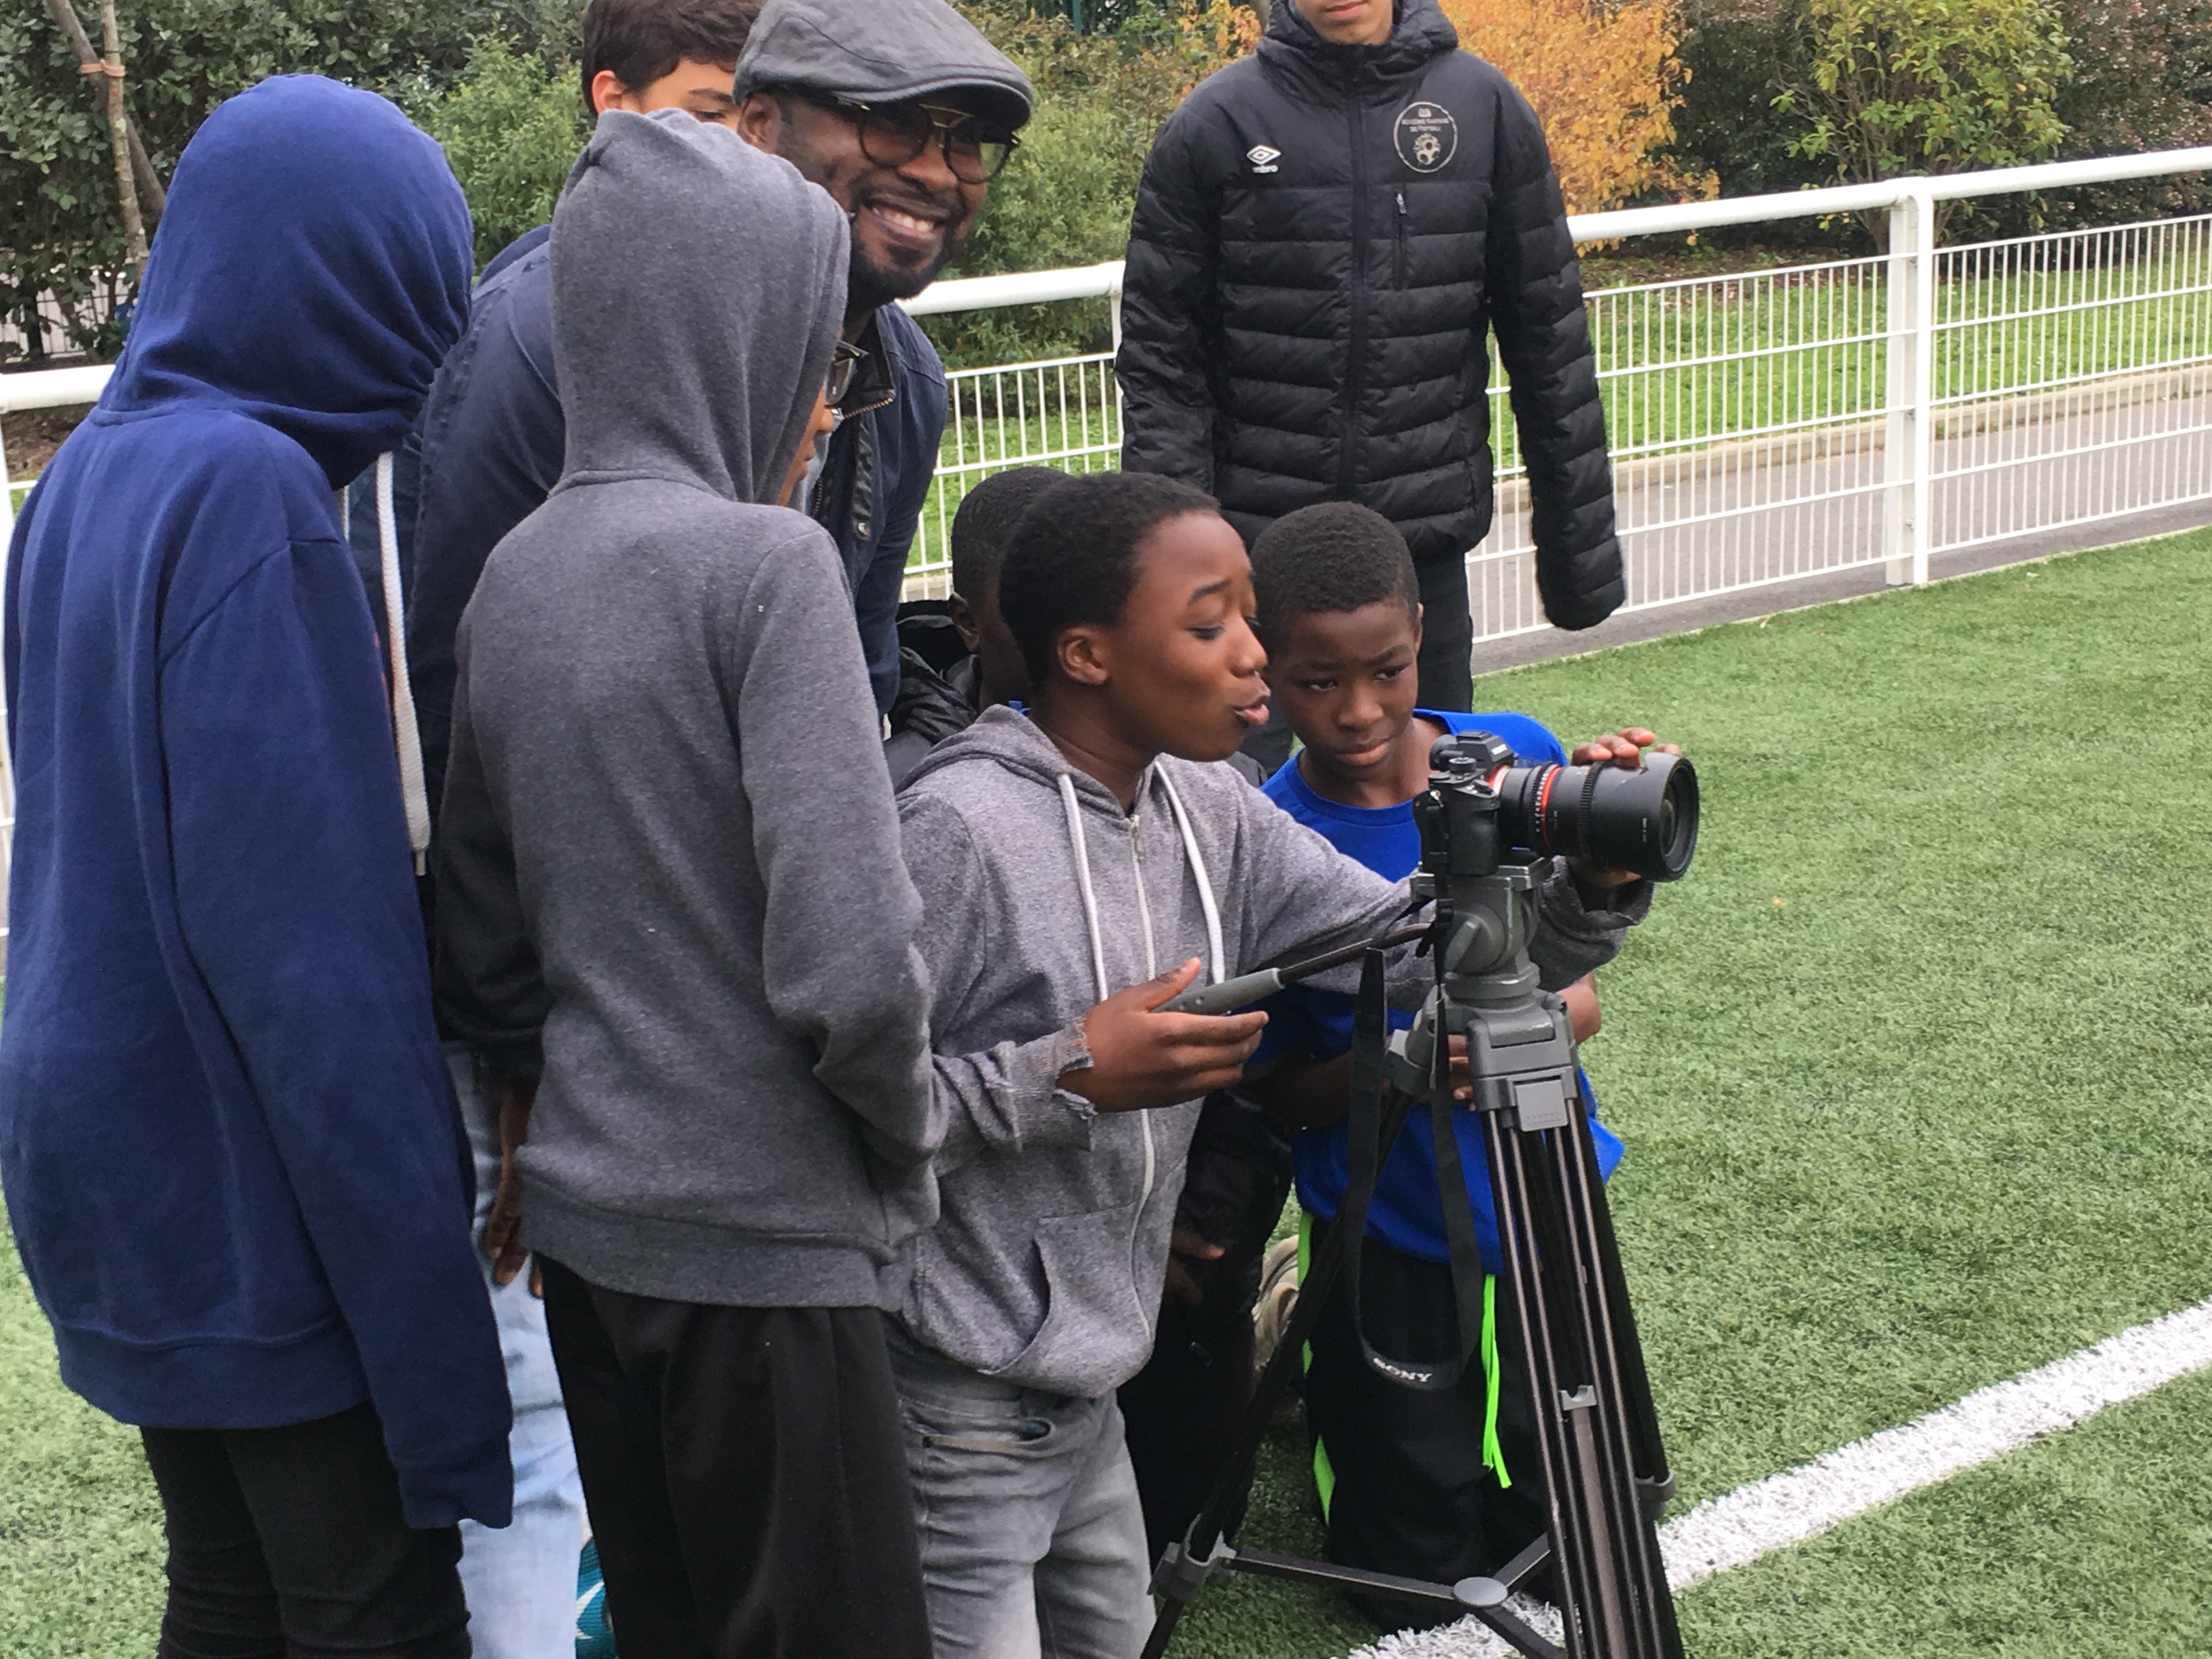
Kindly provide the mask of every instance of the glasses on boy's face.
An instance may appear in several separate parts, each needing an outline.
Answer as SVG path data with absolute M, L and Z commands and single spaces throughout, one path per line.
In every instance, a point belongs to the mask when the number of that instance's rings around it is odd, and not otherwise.
M 898 167 L 915 161 L 935 137 L 940 142 L 948 169 L 963 183 L 981 185 L 996 178 L 1019 144 L 1016 136 L 1002 125 L 959 108 L 910 101 L 878 106 L 821 94 L 808 100 L 854 123 L 864 155 L 880 167 Z
M 841 404 L 850 387 L 860 366 L 869 355 L 865 349 L 841 340 L 835 344 L 824 385 L 824 399 L 833 408 Z

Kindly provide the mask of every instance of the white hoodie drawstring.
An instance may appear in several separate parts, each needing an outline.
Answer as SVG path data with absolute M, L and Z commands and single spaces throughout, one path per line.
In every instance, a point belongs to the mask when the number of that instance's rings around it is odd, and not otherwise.
M 1111 994 L 1105 968 L 1102 935 L 1094 888 L 1088 866 L 1087 843 L 1081 823 L 1079 802 L 1070 775 L 1064 772 L 1059 775 L 1058 783 L 1070 836 L 1091 948 L 1098 1000 L 1105 1001 Z
M 425 872 L 431 827 L 420 738 L 407 668 L 400 563 L 392 492 L 392 453 L 380 454 L 375 464 L 375 494 L 381 563 L 382 586 L 388 644 L 392 717 L 410 848 L 417 876 Z
M 1088 864 L 1087 842 L 1082 825 L 1078 796 L 1070 775 L 1063 771 L 1057 779 L 1075 863 L 1099 1000 L 1104 1001 L 1111 994 L 1107 975 L 1096 894 Z M 1206 921 L 1209 951 L 1210 982 L 1219 983 L 1225 978 L 1224 951 L 1218 902 L 1191 823 L 1178 794 L 1164 771 L 1154 769 L 1165 790 L 1196 883 Z
M 1211 884 L 1210 878 L 1188 815 L 1167 770 L 1156 765 L 1154 769 L 1165 792 L 1196 881 L 1207 931 L 1212 983 L 1221 983 L 1224 978 L 1223 933 L 1218 905 Z

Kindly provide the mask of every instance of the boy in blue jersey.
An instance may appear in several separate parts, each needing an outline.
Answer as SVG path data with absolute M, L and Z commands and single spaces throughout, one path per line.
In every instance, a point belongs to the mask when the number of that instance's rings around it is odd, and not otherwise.
M 1254 544 L 1254 580 L 1271 692 L 1304 747 L 1262 786 L 1279 805 L 1350 856 L 1393 880 L 1411 874 L 1420 856 L 1411 800 L 1426 786 L 1431 744 L 1445 733 L 1486 730 L 1510 744 L 1524 763 L 1569 762 L 1557 738 L 1526 714 L 1443 713 L 1415 708 L 1421 623 L 1416 573 L 1401 535 L 1378 514 L 1354 504 L 1330 502 L 1281 518 Z M 1422 1393 L 1389 1381 L 1365 1364 L 1344 1297 L 1333 1297 L 1313 1337 L 1305 1395 L 1332 1559 L 1346 1565 L 1447 1583 L 1500 1566 L 1542 1529 L 1536 1451 L 1516 1355 L 1498 1351 L 1505 1319 L 1484 1334 L 1484 1365 L 1453 1389 Z M 1361 1284 L 1367 1339 L 1383 1353 L 1431 1358 L 1453 1351 L 1456 1334 L 1449 1257 L 1429 1121 L 1413 1114 L 1381 1175 L 1370 1211 Z M 1293 1127 L 1297 1191 L 1310 1230 L 1325 1231 L 1347 1188 L 1348 1136 L 1344 1124 L 1352 1011 L 1349 997 L 1295 987 L 1273 999 L 1255 1069 L 1276 1062 L 1254 1091 Z M 1584 902 L 1589 966 L 1607 959 L 1650 903 L 1650 884 L 1618 872 L 1572 870 Z M 1479 1119 L 1459 1115 L 1460 1148 L 1486 1272 L 1501 1268 Z M 1548 964 L 1545 984 L 1565 996 L 1578 1041 L 1597 1030 L 1599 1009 L 1590 979 Z M 1637 727 L 1577 747 L 1573 763 L 1635 765 L 1654 734 Z M 1371 1608 L 1385 1625 L 1433 1622 L 1434 1613 L 1393 1606 Z M 1592 1119 L 1601 1168 L 1609 1176 L 1621 1143 Z

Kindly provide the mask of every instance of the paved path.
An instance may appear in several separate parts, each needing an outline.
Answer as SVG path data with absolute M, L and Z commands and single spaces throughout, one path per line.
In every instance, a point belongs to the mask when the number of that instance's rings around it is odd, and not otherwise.
M 1883 549 L 1885 506 L 1879 430 L 1870 426 L 1798 441 L 1626 465 L 1617 483 L 1632 603 L 1649 605 L 1577 634 L 1549 629 L 1478 641 L 1474 659 L 1479 673 L 1877 591 L 1886 585 Z M 2051 416 L 1967 429 L 1963 417 L 1935 442 L 1934 532 L 1938 544 L 1972 539 L 1976 544 L 1932 556 L 1931 575 L 1940 578 L 2212 524 L 2212 382 L 2200 374 L 2182 396 L 2106 398 L 2102 406 L 2037 411 Z M 1501 565 L 1477 563 L 1470 575 L 1480 629 L 1486 615 L 1509 623 L 1524 599 L 1501 587 Z M 1785 572 L 1803 572 L 1790 580 L 1653 605 L 1705 587 Z M 1516 489 L 1502 501 L 1500 534 L 1526 543 L 1525 512 Z M 2118 513 L 2128 501 L 2162 500 L 2198 494 L 2209 498 Z M 2088 511 L 2106 514 L 2085 523 L 2051 524 Z

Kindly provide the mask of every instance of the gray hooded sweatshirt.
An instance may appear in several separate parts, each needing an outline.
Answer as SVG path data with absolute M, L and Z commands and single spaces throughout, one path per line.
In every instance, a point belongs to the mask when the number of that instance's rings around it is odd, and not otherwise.
M 1310 955 L 1383 931 L 1407 907 L 1407 891 L 1337 851 L 1231 769 L 1162 757 L 1145 774 L 1130 813 L 1097 781 L 1075 770 L 1026 716 L 1000 707 L 933 750 L 899 796 L 906 864 L 931 918 L 922 939 L 932 983 L 939 1220 L 902 1248 L 910 1271 L 899 1318 L 915 1339 L 970 1369 L 1055 1394 L 1098 1395 L 1127 1380 L 1148 1358 L 1183 1164 L 1200 1103 L 1108 1115 L 1058 1085 L 1064 1072 L 1089 1064 L 1079 1019 L 1104 996 L 1200 957 L 1210 981 Z M 1626 917 L 1586 914 L 1569 880 L 1556 873 L 1541 890 L 1534 956 L 1547 986 L 1566 984 L 1616 953 Z M 1391 977 L 1392 1001 L 1413 1006 L 1433 981 L 1431 964 L 1399 951 Z M 1310 982 L 1330 990 L 1357 990 L 1356 963 Z
M 551 231 L 555 348 L 567 419 L 567 465 L 556 489 L 494 550 L 460 626 L 452 763 L 440 826 L 439 985 L 442 1011 L 501 1076 L 544 1076 L 520 1168 L 526 1243 L 598 1285 L 662 1298 L 744 1305 L 881 1305 L 902 1216 L 927 1216 L 929 1091 L 916 897 L 904 875 L 879 732 L 836 546 L 801 514 L 772 506 L 825 373 L 846 298 L 847 225 L 829 196 L 723 128 L 667 112 L 605 114 L 570 179 Z

